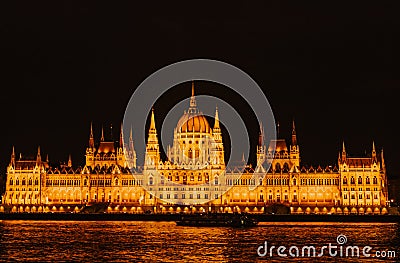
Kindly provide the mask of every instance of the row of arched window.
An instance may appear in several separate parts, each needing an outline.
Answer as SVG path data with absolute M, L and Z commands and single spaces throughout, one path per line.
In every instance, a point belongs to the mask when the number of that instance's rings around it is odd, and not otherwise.
M 374 185 L 378 184 L 378 178 L 375 176 L 374 175 L 372 182 Z M 350 184 L 356 184 L 356 180 L 353 175 L 350 179 Z M 363 179 L 360 175 L 357 180 L 357 184 L 363 184 Z M 371 184 L 371 181 L 369 176 L 368 175 L 365 179 L 365 184 Z M 349 183 L 348 180 L 347 176 L 343 177 L 343 184 L 346 185 Z
M 15 181 L 11 178 L 9 182 L 10 187 L 11 186 L 15 184 L 16 185 L 23 185 L 21 186 L 28 185 L 38 185 L 39 183 L 38 179 L 32 180 L 31 178 L 27 180 L 24 178 L 20 180 L 17 178 Z
M 339 185 L 339 179 L 329 178 L 301 178 L 300 180 L 300 184 L 303 185 Z M 295 186 L 295 183 L 294 184 Z
M 256 180 L 254 179 L 227 179 L 226 182 L 227 185 L 256 185 Z M 262 183 L 262 179 L 261 178 L 260 184 Z

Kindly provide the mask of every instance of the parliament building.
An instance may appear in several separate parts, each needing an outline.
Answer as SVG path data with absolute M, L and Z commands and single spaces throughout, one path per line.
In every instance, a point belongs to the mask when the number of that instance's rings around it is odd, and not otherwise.
M 7 169 L 6 190 L 2 198 L 0 212 L 82 212 L 88 207 L 98 204 L 105 206 L 105 212 L 114 213 L 164 213 L 219 212 L 236 212 L 265 213 L 271 207 L 286 207 L 290 213 L 357 214 L 387 214 L 388 189 L 386 171 L 383 151 L 377 152 L 373 143 L 369 157 L 349 157 L 344 144 L 335 166 L 302 166 L 294 121 L 290 143 L 281 138 L 270 141 L 266 146 L 262 126 L 257 147 L 257 165 L 253 168 L 248 165 L 233 167 L 225 167 L 224 148 L 219 120 L 218 108 L 215 112 L 214 123 L 212 127 L 198 109 L 193 89 L 189 107 L 177 123 L 173 136 L 173 145 L 167 149 L 167 161 L 161 160 L 155 120 L 153 111 L 151 117 L 144 163 L 142 167 L 137 166 L 132 130 L 125 144 L 122 126 L 119 141 L 105 140 L 103 129 L 99 144 L 95 143 L 92 126 L 86 151 L 86 162 L 84 166 L 73 168 L 71 158 L 67 163 L 58 167 L 50 167 L 48 160 L 43 159 L 39 148 L 35 159 L 16 158 L 14 148 Z

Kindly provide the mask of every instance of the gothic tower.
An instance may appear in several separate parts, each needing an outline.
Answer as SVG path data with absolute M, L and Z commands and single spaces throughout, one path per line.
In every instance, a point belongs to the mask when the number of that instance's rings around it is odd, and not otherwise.
M 222 136 L 219 121 L 218 109 L 216 106 L 215 118 L 215 122 L 213 130 L 214 150 L 214 159 L 212 163 L 219 166 L 221 165 L 225 165 L 224 158 L 224 149 L 223 147 Z
M 91 122 L 90 128 L 89 145 L 89 146 L 86 150 L 86 165 L 88 166 L 92 166 L 93 168 L 94 160 L 94 155 L 95 147 L 94 143 L 93 128 L 92 124 Z
M 299 167 L 300 165 L 300 157 L 299 146 L 297 142 L 297 136 L 296 134 L 295 123 L 293 119 L 292 128 L 292 136 L 290 148 L 290 160 L 291 166 L 294 166 Z
M 151 119 L 149 131 L 147 144 L 146 147 L 146 151 L 145 162 L 146 168 L 155 169 L 157 166 L 160 160 L 159 146 L 158 141 L 156 128 L 155 123 L 154 110 L 152 109 L 151 115 Z
M 130 168 L 136 168 L 136 162 L 137 158 L 136 153 L 134 146 L 133 135 L 132 127 L 131 126 L 129 138 L 128 156 L 128 161 L 129 159 L 128 166 Z
M 262 123 L 260 123 L 260 130 L 258 143 L 257 150 L 257 161 L 256 172 L 265 172 L 264 168 L 263 167 L 265 161 L 266 153 L 266 148 L 264 140 L 265 140 L 264 129 L 262 125 Z

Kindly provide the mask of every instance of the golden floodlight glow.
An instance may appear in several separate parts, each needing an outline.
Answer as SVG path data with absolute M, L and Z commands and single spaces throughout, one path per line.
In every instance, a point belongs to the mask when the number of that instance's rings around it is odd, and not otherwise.
M 76 212 L 92 205 L 104 207 L 105 212 L 149 212 L 159 213 L 167 210 L 171 213 L 190 212 L 208 212 L 222 211 L 231 213 L 243 211 L 255 213 L 274 212 L 280 213 L 365 214 L 385 214 L 392 200 L 388 199 L 387 177 L 383 151 L 377 153 L 374 142 L 370 154 L 360 157 L 349 156 L 344 144 L 339 152 L 336 165 L 320 166 L 302 165 L 300 151 L 294 121 L 291 130 L 291 139 L 278 138 L 265 143 L 264 127 L 260 123 L 259 142 L 255 154 L 257 162 L 255 166 L 242 162 L 233 167 L 225 167 L 224 148 L 219 120 L 224 118 L 215 108 L 214 123 L 209 123 L 198 107 L 193 89 L 189 107 L 177 121 L 173 134 L 172 144 L 166 149 L 167 161 L 161 159 L 154 109 L 151 114 L 143 166 L 138 167 L 132 128 L 126 138 L 121 128 L 119 141 L 107 140 L 102 129 L 102 136 L 96 144 L 92 125 L 90 126 L 89 141 L 85 154 L 85 163 L 83 167 L 72 168 L 72 157 L 57 167 L 52 167 L 47 160 L 42 160 L 39 147 L 36 159 L 16 158 L 14 148 L 7 168 L 6 187 L 0 211 L 25 212 L 63 212 L 66 206 L 68 211 L 73 207 Z

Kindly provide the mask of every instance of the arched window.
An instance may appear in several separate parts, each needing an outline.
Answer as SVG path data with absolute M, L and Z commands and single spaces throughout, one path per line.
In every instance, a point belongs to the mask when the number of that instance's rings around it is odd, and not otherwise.
M 373 184 L 378 184 L 377 177 L 375 175 L 373 179 Z
M 119 182 L 117 177 L 116 179 L 115 177 L 115 185 L 118 185 L 118 181 Z
M 355 184 L 355 179 L 352 175 L 351 180 L 351 184 Z
M 218 176 L 215 176 L 214 180 L 214 184 L 217 185 L 219 184 Z
M 13 185 L 13 179 L 10 179 L 10 180 L 9 184 L 12 185 Z
M 370 184 L 370 179 L 368 175 L 366 178 L 366 184 Z
M 37 185 L 38 185 L 38 179 L 35 179 L 34 184 Z
M 297 182 L 295 177 L 293 180 L 293 185 L 295 186 Z
M 149 177 L 149 185 L 153 185 L 153 177 Z
M 87 184 L 87 179 L 85 178 L 83 182 L 83 185 L 86 186 Z
M 347 185 L 348 181 L 347 182 L 347 177 L 344 177 L 343 180 L 343 184 L 346 185 Z
M 288 163 L 285 163 L 283 167 L 284 170 L 287 171 L 289 170 L 289 166 Z
M 358 184 L 362 184 L 362 177 L 360 175 L 358 178 Z
M 24 179 L 22 179 L 22 185 L 25 185 L 26 184 L 26 180 Z
M 188 158 L 192 159 L 193 157 L 193 153 L 192 148 L 189 148 L 188 153 Z
M 259 185 L 262 185 L 262 178 L 260 178 L 259 181 Z
M 275 166 L 275 171 L 280 172 L 281 168 L 279 163 L 278 162 Z

